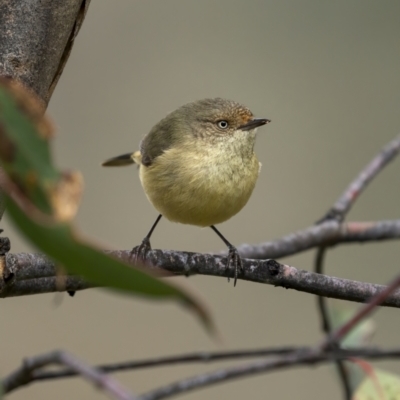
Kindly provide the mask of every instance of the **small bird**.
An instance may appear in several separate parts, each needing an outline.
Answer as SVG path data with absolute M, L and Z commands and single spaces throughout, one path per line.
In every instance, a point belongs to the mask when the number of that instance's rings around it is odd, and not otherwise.
M 270 122 L 267 118 L 255 118 L 248 108 L 236 102 L 220 98 L 198 100 L 182 106 L 169 114 L 150 130 L 141 142 L 138 151 L 117 156 L 104 162 L 102 166 L 121 166 L 135 164 L 139 166 L 140 181 L 149 200 L 156 209 L 160 213 L 149 232 L 140 245 L 135 247 L 132 252 L 136 259 L 145 259 L 147 252 L 151 249 L 150 238 L 162 215 L 171 221 L 203 227 L 211 227 L 227 246 L 229 250 L 226 267 L 234 270 L 234 287 L 237 280 L 239 270 L 243 273 L 243 264 L 237 249 L 217 230 L 216 225 L 229 219 L 240 211 L 250 198 L 260 171 L 261 166 L 254 152 L 254 148 L 257 128 Z

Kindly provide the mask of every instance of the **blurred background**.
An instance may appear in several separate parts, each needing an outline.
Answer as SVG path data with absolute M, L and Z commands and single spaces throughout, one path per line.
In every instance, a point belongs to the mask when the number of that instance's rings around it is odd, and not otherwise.
M 233 244 L 264 242 L 308 226 L 321 217 L 365 164 L 400 131 L 400 3 L 396 1 L 338 0 L 334 2 L 237 0 L 169 1 L 96 0 L 92 3 L 62 77 L 50 103 L 49 112 L 59 131 L 54 141 L 55 158 L 60 167 L 82 170 L 86 187 L 77 223 L 83 233 L 97 239 L 106 248 L 129 249 L 140 242 L 158 215 L 145 198 L 135 168 L 102 169 L 99 164 L 108 157 L 137 149 L 140 140 L 165 114 L 187 102 L 206 97 L 220 96 L 246 104 L 257 116 L 270 118 L 272 123 L 259 131 L 256 153 L 264 166 L 254 193 L 245 210 L 219 228 Z M 3 300 L 1 310 L 0 374 L 5 375 L 17 366 L 22 358 L 62 347 L 93 364 L 197 351 L 316 344 L 322 337 L 314 296 L 239 280 L 236 289 L 224 279 L 199 276 L 181 279 L 207 301 L 223 336 L 223 345 L 215 344 L 195 318 L 179 305 L 128 297 L 105 290 L 86 290 L 71 298 L 61 293 Z M 342 393 L 332 366 L 306 367 L 236 381 L 181 396 L 188 399 L 253 398 L 340 399 Z M 397 241 L 376 244 L 343 246 L 329 251 L 325 271 L 334 276 L 384 284 L 399 270 L 400 247 Z M 400 190 L 399 181 L 400 159 L 395 161 L 368 187 L 348 217 L 353 220 L 399 219 Z M 152 237 L 152 247 L 202 252 L 222 250 L 224 246 L 212 230 L 174 224 L 163 219 Z M 172 367 L 121 373 L 115 376 L 137 394 L 178 379 L 229 365 L 223 364 Z M 94 399 L 106 396 L 79 379 L 34 384 L 9 396 L 13 399 Z M 399 346 L 400 310 L 382 308 L 374 317 L 378 327 L 373 342 L 383 346 Z M 2 225 L 12 242 L 12 252 L 33 251 L 6 219 Z M 314 250 L 283 261 L 302 269 L 312 269 Z M 400 362 L 380 362 L 381 367 L 400 374 Z

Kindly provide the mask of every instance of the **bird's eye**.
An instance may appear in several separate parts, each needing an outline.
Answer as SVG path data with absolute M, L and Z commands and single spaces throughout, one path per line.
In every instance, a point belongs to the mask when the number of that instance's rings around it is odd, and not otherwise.
M 228 128 L 229 124 L 226 120 L 221 120 L 217 122 L 217 124 L 220 129 L 224 129 Z

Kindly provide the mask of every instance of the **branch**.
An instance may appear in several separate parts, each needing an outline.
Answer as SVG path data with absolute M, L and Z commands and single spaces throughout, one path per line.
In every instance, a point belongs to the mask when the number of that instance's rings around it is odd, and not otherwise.
M 400 220 L 396 220 L 375 222 L 349 222 L 341 224 L 332 220 L 317 225 L 313 225 L 303 230 L 288 235 L 276 240 L 255 245 L 245 244 L 239 246 L 238 249 L 242 257 L 258 259 L 273 258 L 279 258 L 296 254 L 303 251 L 322 246 L 333 246 L 339 244 L 360 243 L 372 241 L 376 241 L 396 239 L 400 239 Z
M 321 221 L 335 219 L 340 222 L 343 221 L 344 218 L 361 193 L 386 165 L 392 161 L 398 154 L 400 150 L 400 134 L 384 147 L 378 155 L 374 157 L 371 161 L 350 184 Z
M 194 353 L 136 361 L 129 361 L 89 367 L 91 370 L 98 371 L 101 375 L 100 379 L 104 381 L 104 373 L 108 373 L 147 368 L 192 363 L 206 363 L 230 360 L 238 360 L 248 358 L 254 358 L 278 356 L 282 357 L 297 355 L 308 355 L 314 352 L 315 354 L 315 349 L 310 347 L 280 347 L 251 350 L 245 350 L 221 352 L 208 352 Z M 49 355 L 38 356 L 31 359 L 20 368 L 10 374 L 3 380 L 2 384 L 5 391 L 7 393 L 33 382 L 81 376 L 81 373 L 76 368 L 70 367 L 57 371 L 49 371 L 41 372 L 40 370 L 43 366 L 40 360 L 54 360 L 53 356 L 54 352 Z M 346 360 L 354 357 L 373 360 L 379 360 L 396 359 L 400 358 L 400 349 L 384 349 L 364 347 L 362 348 L 328 350 L 320 353 L 320 362 L 325 362 L 341 360 Z M 297 362 L 300 364 L 304 362 L 300 357 Z M 26 369 L 28 364 L 31 368 Z
M 105 373 L 109 373 L 141 369 L 175 365 L 193 363 L 210 363 L 219 361 L 266 357 L 286 354 L 301 350 L 303 348 L 295 347 L 282 347 L 278 348 L 272 348 L 249 350 L 244 350 L 221 352 L 209 352 L 191 353 L 182 355 L 162 357 L 151 359 L 124 362 L 101 365 L 94 367 L 98 370 Z M 33 375 L 31 380 L 48 380 L 75 377 L 79 374 L 71 369 L 66 369 L 60 371 L 40 372 Z
M 398 238 L 400 231 L 400 225 L 390 227 L 386 226 L 377 227 L 367 226 L 368 223 L 343 224 L 339 224 L 343 219 L 361 193 L 378 173 L 382 171 L 385 166 L 397 156 L 400 150 L 400 135 L 398 135 L 382 149 L 380 153 L 368 164 L 364 168 L 347 188 L 327 214 L 320 220 L 318 224 L 305 230 L 288 236 L 277 243 L 277 241 L 256 245 L 243 245 L 238 248 L 241 255 L 248 258 L 279 258 L 283 256 L 291 255 L 314 247 L 325 246 L 331 246 L 335 244 L 356 241 L 381 240 L 387 238 L 386 235 Z M 388 227 L 393 232 L 387 232 Z M 380 232 L 374 231 L 375 227 Z
M 243 378 L 247 376 L 253 376 L 256 374 L 276 371 L 285 368 L 290 368 L 301 365 L 316 365 L 334 360 L 345 360 L 354 357 L 361 357 L 373 359 L 385 358 L 382 352 L 372 350 L 368 355 L 368 350 L 363 354 L 357 354 L 357 350 L 338 350 L 334 352 L 323 352 L 313 348 L 305 349 L 301 349 L 274 359 L 269 359 L 260 361 L 245 365 L 219 370 L 185 379 L 148 392 L 139 396 L 137 400 L 157 400 L 166 398 L 197 389 L 239 378 Z M 389 351 L 390 357 L 395 354 Z M 396 350 L 396 357 L 400 356 Z
M 117 399 L 124 400 L 134 400 L 137 398 L 128 393 L 130 392 L 112 378 L 92 367 L 68 353 L 63 351 L 55 351 L 53 352 L 26 359 L 24 361 L 22 366 L 12 373 L 2 381 L 2 388 L 4 393 L 7 393 L 33 381 L 35 372 L 51 364 L 57 364 L 69 367 L 74 373 L 82 376 L 93 383 L 98 387 L 107 391 Z
M 288 265 L 281 264 L 274 260 L 257 260 L 243 259 L 244 274 L 240 275 L 240 279 L 292 289 L 312 294 L 356 302 L 366 302 L 374 295 L 384 290 L 385 286 L 332 277 L 295 268 Z M 48 292 L 81 290 L 92 286 L 78 277 L 61 275 L 52 261 L 40 254 L 7 254 L 3 275 L 9 276 L 8 280 L 0 281 L 0 298 Z M 146 268 L 151 272 L 162 270 L 167 271 L 175 275 L 191 275 L 196 274 L 226 277 L 231 276 L 232 272 L 225 269 L 225 257 L 196 253 L 153 250 L 148 253 Z M 386 298 L 382 305 L 400 308 L 400 290 Z M 129 263 L 129 251 L 111 251 L 110 254 Z

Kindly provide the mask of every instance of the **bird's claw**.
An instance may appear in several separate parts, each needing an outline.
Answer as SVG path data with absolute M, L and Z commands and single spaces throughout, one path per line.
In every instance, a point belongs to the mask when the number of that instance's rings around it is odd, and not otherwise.
M 148 238 L 144 238 L 141 244 L 133 248 L 130 253 L 129 258 L 135 262 L 136 263 L 139 261 L 145 261 L 147 254 L 151 249 L 151 246 L 150 241 Z
M 232 267 L 234 270 L 234 286 L 236 286 L 237 279 L 239 271 L 240 269 L 240 273 L 243 273 L 244 271 L 243 263 L 241 258 L 236 248 L 234 247 L 230 247 L 227 259 L 226 267 L 229 271 Z M 228 283 L 230 279 L 228 276 Z

